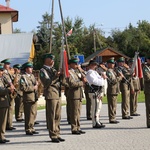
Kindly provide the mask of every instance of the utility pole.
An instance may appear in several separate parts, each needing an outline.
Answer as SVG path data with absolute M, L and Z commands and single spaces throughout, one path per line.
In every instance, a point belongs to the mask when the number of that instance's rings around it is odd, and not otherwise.
M 52 51 L 52 39 L 53 41 L 52 36 L 53 27 L 53 23 L 54 9 L 54 0 L 52 0 L 52 4 L 51 17 L 51 23 L 50 36 L 50 44 L 49 42 L 50 46 L 50 54 Z
M 96 52 L 96 38 L 98 41 L 98 43 L 100 47 L 101 50 L 102 48 L 101 43 L 95 28 L 95 24 L 93 27 L 93 36 L 94 48 L 94 52 Z
M 94 52 L 96 52 L 96 40 L 95 33 L 95 29 L 93 27 L 93 34 L 94 46 Z

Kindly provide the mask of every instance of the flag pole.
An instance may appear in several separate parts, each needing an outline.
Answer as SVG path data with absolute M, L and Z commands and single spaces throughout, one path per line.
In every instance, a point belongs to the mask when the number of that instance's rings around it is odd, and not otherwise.
M 67 40 L 67 35 L 66 34 L 64 21 L 63 16 L 61 4 L 60 0 L 58 0 L 59 2 L 59 6 L 60 10 L 61 18 L 63 29 L 64 39 L 65 37 L 64 41 L 65 40 L 66 47 L 68 59 L 70 59 L 70 54 Z
M 54 9 L 54 0 L 52 0 L 52 4 L 51 17 L 51 23 L 50 36 L 50 42 L 49 45 L 50 43 L 49 49 L 50 47 L 50 54 L 52 51 L 52 35 L 53 27 L 53 23 Z

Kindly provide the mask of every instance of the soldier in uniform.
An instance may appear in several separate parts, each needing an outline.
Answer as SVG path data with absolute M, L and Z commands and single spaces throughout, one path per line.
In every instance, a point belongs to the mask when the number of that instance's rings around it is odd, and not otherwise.
M 86 114 L 87 120 L 92 120 L 92 115 L 91 111 L 92 109 L 92 105 L 91 98 L 89 96 L 89 92 L 90 88 L 88 84 L 85 84 L 84 89 L 84 91 L 86 99 Z
M 140 81 L 138 76 L 134 75 L 132 78 L 132 80 L 134 88 L 134 92 L 133 94 L 130 90 L 130 115 L 133 116 L 139 116 L 141 115 L 137 113 L 137 109 L 138 99 L 138 95 L 140 92 L 141 87 L 140 89 L 141 85 L 140 87 Z M 128 64 L 131 69 L 133 62 L 134 64 L 134 60 L 132 57 L 130 60 L 129 58 Z
M 78 59 L 74 58 L 73 58 L 69 60 L 70 69 L 69 70 L 70 76 L 68 80 L 69 88 L 68 93 L 72 93 L 67 95 L 70 100 L 70 107 L 71 121 L 70 119 L 71 123 L 71 128 L 72 134 L 80 135 L 81 134 L 85 134 L 85 132 L 80 129 L 80 117 L 82 102 L 83 95 L 83 91 L 82 89 L 85 82 L 87 81 L 85 77 L 83 77 L 79 76 L 78 67 Z
M 108 69 L 106 72 L 108 84 L 107 93 L 108 106 L 108 110 L 109 122 L 112 123 L 116 124 L 120 122 L 116 120 L 116 115 L 117 101 L 117 97 L 119 93 L 118 84 L 118 83 L 122 78 L 122 76 L 117 76 L 117 74 L 114 69 L 115 63 L 114 58 L 115 57 L 111 58 L 107 61 Z
M 67 82 L 66 83 L 66 78 L 64 82 L 64 84 L 63 82 L 65 89 L 64 90 L 64 94 L 66 97 L 66 111 L 68 124 L 70 124 L 71 117 L 70 110 L 71 110 L 70 105 L 71 101 L 68 97 L 70 93 L 68 92 L 69 90 L 69 86 Z
M 146 113 L 146 122 L 147 128 L 150 128 L 150 56 L 148 56 L 147 59 L 147 64 L 145 64 L 143 68 L 144 82 L 144 89 L 145 99 Z
M 104 86 L 104 80 L 106 77 L 106 76 L 104 73 L 101 77 L 96 70 L 96 69 L 98 65 L 98 63 L 96 61 L 92 60 L 89 63 L 89 69 L 86 74 L 86 77 L 88 81 L 90 87 L 89 96 L 91 98 L 92 104 L 92 122 L 93 128 L 103 128 L 106 126 L 104 125 L 100 122 L 100 113 L 102 105 L 102 86 Z
M 6 82 L 3 77 L 2 74 L 3 76 L 3 69 L 4 71 L 3 65 L 4 64 L 0 63 L 0 144 L 3 143 L 9 142 L 10 141 L 6 139 L 5 136 L 6 124 L 7 120 L 7 116 L 9 105 L 9 94 L 11 90 L 13 92 L 14 89 L 7 89 L 5 86 L 6 83 L 4 82 Z
M 89 88 L 90 90 L 89 84 L 85 84 L 84 89 L 85 96 L 86 100 L 86 114 L 87 120 L 92 120 L 92 115 L 91 111 L 92 109 L 92 105 L 91 98 L 89 96 Z M 89 65 L 84 66 L 86 67 L 86 70 L 85 75 L 87 71 L 88 71 L 89 67 Z
M 33 64 L 31 62 L 27 62 L 23 64 L 22 67 L 23 68 L 25 73 L 21 76 L 20 83 L 20 88 L 23 92 L 23 99 L 24 109 L 25 125 L 25 129 L 26 135 L 30 135 L 37 134 L 39 133 L 35 131 L 34 126 L 35 119 L 35 115 L 37 111 L 36 103 L 38 99 L 37 91 L 38 89 L 38 83 L 35 78 L 33 74 L 32 75 L 33 68 Z
M 16 91 L 17 91 L 14 96 L 15 98 L 15 117 L 16 121 L 20 122 L 24 120 L 23 117 L 23 94 L 21 90 L 20 89 L 19 83 L 20 84 L 21 73 L 20 68 L 21 70 L 22 65 L 18 64 L 16 64 L 14 65 L 13 66 L 15 72 L 14 73 L 14 81 L 13 81 Z
M 118 73 L 122 73 L 124 77 L 122 79 L 120 83 L 120 88 L 122 100 L 121 106 L 122 108 L 122 119 L 132 119 L 134 118 L 129 115 L 129 111 L 130 101 L 129 103 L 130 95 L 130 89 L 132 94 L 134 92 L 134 88 L 133 86 L 132 79 L 131 81 L 132 76 L 129 71 L 124 65 L 125 64 L 125 60 L 124 57 L 120 57 L 117 61 L 118 67 L 116 68 Z
M 5 86 L 10 87 L 15 89 L 15 88 L 13 84 L 13 77 L 11 73 L 9 72 L 10 70 L 10 59 L 6 59 L 0 62 L 3 63 L 4 63 L 4 71 L 3 76 L 7 81 L 7 85 Z M 14 106 L 14 98 L 11 97 L 11 93 L 9 96 L 10 96 L 9 101 L 10 106 L 9 107 L 7 115 L 7 119 L 6 130 L 13 130 L 17 128 L 14 128 L 12 124 L 13 120 Z
M 52 142 L 57 143 L 65 141 L 65 139 L 62 139 L 60 136 L 60 127 L 61 111 L 61 107 L 60 82 L 60 72 L 58 72 L 53 68 L 54 64 L 54 60 L 55 56 L 49 53 L 43 55 L 44 63 L 43 67 L 40 70 L 40 78 L 42 83 L 44 87 L 44 94 L 46 102 L 46 119 L 49 132 L 49 135 L 52 141 Z

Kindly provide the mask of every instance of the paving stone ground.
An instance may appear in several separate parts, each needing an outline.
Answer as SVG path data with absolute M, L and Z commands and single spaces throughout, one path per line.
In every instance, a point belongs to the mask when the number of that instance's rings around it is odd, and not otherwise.
M 85 105 L 82 106 L 81 121 L 81 129 L 87 132 L 86 134 L 80 135 L 71 135 L 70 125 L 67 124 L 66 115 L 66 108 L 64 105 L 62 108 L 61 131 L 61 138 L 65 138 L 66 142 L 56 143 L 52 143 L 49 138 L 47 128 L 46 130 L 45 115 L 45 110 L 38 110 L 37 120 L 40 124 L 35 126 L 35 129 L 40 133 L 37 135 L 29 136 L 25 135 L 24 128 L 24 122 L 19 123 L 14 121 L 13 123 L 17 130 L 11 131 L 6 131 L 6 138 L 10 140 L 10 143 L 0 145 L 0 150 L 19 150 L 17 149 L 24 150 L 52 150 L 50 149 L 57 150 L 150 150 L 150 129 L 146 128 L 145 103 L 138 103 L 138 111 L 141 115 L 130 120 L 122 120 L 121 115 L 121 106 L 122 105 L 118 104 L 117 109 L 117 120 L 121 122 L 118 124 L 109 124 L 108 117 L 108 111 L 107 104 L 103 104 L 101 115 L 101 122 L 107 126 L 103 129 L 93 129 L 91 121 L 86 121 L 85 109 Z

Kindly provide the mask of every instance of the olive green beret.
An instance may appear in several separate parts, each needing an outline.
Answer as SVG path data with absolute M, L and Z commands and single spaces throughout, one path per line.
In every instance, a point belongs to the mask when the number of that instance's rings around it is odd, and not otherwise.
M 21 69 L 22 65 L 20 64 L 17 64 L 13 65 L 13 68 Z
M 55 59 L 55 56 L 54 55 L 50 53 L 47 53 L 43 55 L 43 59 L 50 58 L 53 60 Z
M 0 70 L 4 70 L 4 66 L 3 65 L 5 64 L 1 63 L 0 64 Z
M 79 61 L 77 58 L 73 58 L 69 60 L 69 64 L 74 63 L 78 63 Z
M 90 60 L 89 65 L 94 64 L 94 65 L 98 65 L 98 63 L 94 60 Z
M 10 64 L 11 63 L 9 58 L 2 60 L 1 63 L 8 64 Z
M 125 58 L 124 57 L 120 57 L 117 61 L 118 62 L 125 62 Z
M 115 61 L 113 56 L 112 59 L 111 57 L 108 61 L 107 59 L 107 63 L 110 63 L 115 64 Z
M 128 60 L 129 63 L 133 63 L 134 61 L 134 59 L 132 58 Z
M 33 63 L 31 62 L 27 62 L 22 65 L 22 69 L 26 69 L 28 67 L 33 68 Z

